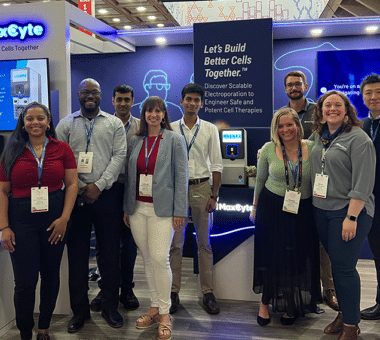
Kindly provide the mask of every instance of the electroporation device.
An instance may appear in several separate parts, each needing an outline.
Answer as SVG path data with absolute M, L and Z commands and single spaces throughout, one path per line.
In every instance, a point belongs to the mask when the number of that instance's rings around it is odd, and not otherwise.
M 222 156 L 223 168 L 221 183 L 223 185 L 246 185 L 247 178 L 245 169 L 247 164 L 247 137 L 246 130 L 241 128 L 220 129 L 220 139 Z
M 29 67 L 24 67 L 26 68 L 14 69 L 11 70 L 11 96 L 13 97 L 14 117 L 17 120 L 23 108 L 34 101 L 41 102 L 41 75 L 36 71 Z

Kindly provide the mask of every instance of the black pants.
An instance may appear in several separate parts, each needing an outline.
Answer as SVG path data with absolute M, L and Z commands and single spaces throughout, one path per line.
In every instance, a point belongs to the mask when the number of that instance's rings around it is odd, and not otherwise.
M 119 296 L 119 259 L 120 237 L 120 212 L 122 200 L 117 194 L 117 189 L 115 185 L 108 190 L 104 190 L 99 197 L 97 201 L 92 204 L 85 204 L 82 206 L 75 205 L 72 215 L 72 220 L 67 239 L 69 267 L 69 280 L 70 302 L 74 315 L 84 315 L 89 314 L 88 283 L 88 264 L 90 248 L 90 240 L 92 225 L 94 226 L 97 241 L 98 253 L 98 265 L 102 281 L 102 309 L 107 310 L 116 310 L 118 306 Z
M 62 212 L 65 193 L 61 189 L 49 194 L 49 212 L 31 213 L 31 202 L 30 198 L 11 198 L 9 201 L 9 218 L 10 226 L 15 234 L 16 245 L 15 250 L 11 255 L 15 280 L 15 287 L 14 300 L 16 315 L 16 324 L 20 331 L 24 333 L 30 332 L 34 326 L 33 314 L 35 301 L 35 292 L 40 272 L 41 278 L 40 303 L 40 312 L 38 326 L 39 329 L 48 329 L 55 306 L 59 290 L 60 278 L 60 265 L 64 247 L 64 242 L 60 241 L 56 244 L 49 244 L 48 239 L 53 231 L 46 231 L 53 221 L 60 217 Z
M 378 284 L 377 288 L 376 303 L 380 303 L 380 208 L 378 209 L 376 208 L 371 229 L 368 235 L 368 240 L 370 248 L 373 254 L 376 269 L 377 277 L 377 284 Z M 375 207 L 379 208 L 380 200 L 375 200 Z
M 134 288 L 133 276 L 134 272 L 135 261 L 137 256 L 137 246 L 134 241 L 130 228 L 125 225 L 123 221 L 123 206 L 124 188 L 124 184 L 118 182 L 114 184 L 117 196 L 121 198 L 119 199 L 120 211 L 120 276 L 120 280 L 121 294 L 126 294 L 130 290 Z M 99 289 L 102 289 L 102 278 L 98 282 Z M 98 261 L 98 249 L 96 246 L 96 257 Z

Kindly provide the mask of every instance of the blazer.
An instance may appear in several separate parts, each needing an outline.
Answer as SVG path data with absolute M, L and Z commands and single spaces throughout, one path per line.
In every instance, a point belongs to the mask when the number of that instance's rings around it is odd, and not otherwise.
M 377 133 L 376 138 L 373 142 L 375 147 L 376 153 L 376 157 L 377 161 L 376 162 L 375 183 L 374 190 L 373 192 L 375 196 L 375 200 L 378 202 L 380 198 L 380 127 L 379 125 L 378 135 Z M 372 121 L 370 118 L 366 118 L 362 120 L 363 124 L 363 129 L 367 134 L 371 139 L 371 135 L 370 131 L 372 123 Z
M 187 150 L 185 140 L 182 135 L 179 135 L 170 130 L 164 129 L 160 142 L 153 177 L 153 189 L 152 187 L 154 210 L 157 216 L 162 217 L 178 216 L 179 217 L 187 217 L 188 203 L 188 161 Z M 144 136 L 134 135 L 128 146 L 126 165 L 126 172 L 124 198 L 123 209 L 128 215 L 134 214 L 136 207 L 136 185 L 138 173 L 137 172 L 137 160 L 144 140 Z

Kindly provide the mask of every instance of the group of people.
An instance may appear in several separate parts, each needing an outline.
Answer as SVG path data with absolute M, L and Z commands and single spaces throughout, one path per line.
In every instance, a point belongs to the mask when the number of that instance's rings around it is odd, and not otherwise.
M 118 85 L 114 90 L 112 101 L 116 112 L 112 115 L 100 110 L 101 90 L 99 82 L 89 78 L 79 84 L 78 97 L 81 109 L 60 120 L 55 130 L 49 109 L 35 101 L 25 107 L 20 116 L 15 130 L 9 139 L 0 160 L 0 228 L 3 247 L 10 251 L 15 277 L 15 300 L 16 322 L 22 339 L 32 339 L 35 292 L 39 274 L 41 275 L 41 297 L 37 339 L 49 340 L 49 326 L 59 290 L 59 269 L 65 243 L 68 250 L 70 303 L 73 315 L 68 325 L 68 333 L 78 332 L 90 317 L 90 310 L 99 312 L 111 327 L 118 328 L 123 326 L 123 319 L 117 309 L 120 301 L 126 309 L 136 309 L 140 305 L 133 291 L 133 270 L 138 246 L 142 254 L 151 300 L 150 309 L 136 320 L 136 327 L 142 330 L 158 323 L 158 339 L 164 340 L 171 339 L 172 329 L 170 315 L 178 310 L 184 238 L 189 207 L 197 235 L 204 309 L 211 314 L 217 314 L 221 310 L 214 296 L 212 279 L 213 259 L 209 236 L 219 191 L 222 168 L 218 129 L 214 125 L 198 118 L 198 112 L 203 106 L 205 90 L 197 84 L 188 84 L 183 88 L 181 103 L 184 109 L 184 117 L 179 121 L 171 123 L 164 100 L 158 97 L 150 97 L 143 103 L 140 120 L 131 116 L 130 111 L 134 101 L 133 89 L 126 85 Z M 99 284 L 100 291 L 90 304 L 88 296 L 88 265 L 92 227 L 97 237 L 96 258 L 101 277 Z
M 190 207 L 197 237 L 200 277 L 204 309 L 211 314 L 219 313 L 220 307 L 213 293 L 213 256 L 209 238 L 221 180 L 222 164 L 218 131 L 214 125 L 199 118 L 198 113 L 203 106 L 205 90 L 197 84 L 186 84 L 180 96 L 185 116 L 171 124 L 164 99 L 150 96 L 143 104 L 140 119 L 131 116 L 130 111 L 134 101 L 133 89 L 125 84 L 115 87 L 112 100 L 115 107 L 115 115 L 100 110 L 101 87 L 94 79 L 84 79 L 79 86 L 80 110 L 62 119 L 55 130 L 49 109 L 36 101 L 25 107 L 0 159 L 0 229 L 3 246 L 10 251 L 14 272 L 16 322 L 22 339 L 32 339 L 35 292 L 39 274 L 41 278 L 41 297 L 37 339 L 49 340 L 49 326 L 59 290 L 59 269 L 65 243 L 68 250 L 70 303 L 73 315 L 68 325 L 68 333 L 78 332 L 90 317 L 90 310 L 99 312 L 112 328 L 123 327 L 123 319 L 118 310 L 119 301 L 128 309 L 136 309 L 140 305 L 133 291 L 133 270 L 138 246 L 142 254 L 151 300 L 150 308 L 136 320 L 136 328 L 143 329 L 158 324 L 158 339 L 171 339 L 172 328 L 170 315 L 178 310 L 185 228 Z M 380 319 L 380 289 L 374 306 L 360 312 L 360 280 L 355 266 L 367 234 L 374 257 L 380 288 L 380 211 L 375 209 L 375 198 L 380 196 L 380 181 L 375 181 L 375 175 L 380 172 L 380 162 L 376 163 L 376 156 L 380 151 L 378 132 L 380 118 L 380 76 L 373 74 L 363 80 L 361 87 L 364 102 L 370 111 L 363 123 L 357 119 L 357 112 L 346 96 L 339 91 L 328 91 L 315 103 L 309 103 L 304 95 L 308 85 L 302 71 L 292 71 L 285 78 L 285 89 L 290 103 L 275 113 L 271 125 L 271 140 L 261 148 L 251 219 L 256 223 L 253 291 L 263 294 L 256 321 L 263 327 L 270 322 L 269 304 L 275 312 L 284 312 L 280 323 L 287 325 L 309 312 L 323 312 L 318 305 L 323 300 L 340 313 L 323 331 L 328 334 L 340 334 L 339 340 L 357 339 L 360 319 Z M 88 297 L 88 262 L 92 227 L 97 237 L 97 261 L 101 277 L 98 294 L 91 304 Z
M 285 90 L 290 100 L 289 104 L 275 113 L 271 125 L 271 141 L 265 144 L 259 153 L 257 181 L 250 219 L 256 223 L 255 237 L 254 276 L 253 291 L 262 294 L 257 320 L 260 326 L 266 326 L 270 321 L 269 304 L 273 311 L 284 313 L 280 320 L 283 325 L 292 325 L 296 319 L 308 312 L 321 312 L 318 305 L 322 300 L 319 280 L 329 269 L 329 264 L 324 261 L 326 251 L 331 262 L 333 280 L 329 280 L 333 286 L 326 287 L 322 279 L 323 297 L 329 306 L 339 311 L 336 319 L 323 330 L 327 334 L 340 334 L 339 340 L 355 340 L 360 331 L 358 325 L 361 319 L 380 319 L 379 287 L 375 305 L 360 312 L 360 280 L 356 266 L 366 235 L 374 256 L 378 281 L 380 273 L 379 209 L 375 209 L 375 197 L 379 191 L 379 181 L 375 179 L 380 167 L 375 158 L 380 151 L 377 133 L 380 114 L 380 75 L 372 74 L 364 79 L 360 87 L 364 102 L 369 110 L 369 117 L 362 122 L 357 118 L 357 111 L 344 94 L 338 91 L 328 91 L 321 96 L 316 104 L 309 103 L 304 96 L 307 86 L 305 75 L 299 71 L 291 71 L 285 78 Z M 319 239 L 322 245 L 319 252 Z

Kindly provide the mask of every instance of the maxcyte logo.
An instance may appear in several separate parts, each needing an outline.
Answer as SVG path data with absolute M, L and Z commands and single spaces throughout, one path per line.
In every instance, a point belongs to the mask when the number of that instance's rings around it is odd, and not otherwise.
M 5 26 L 0 27 L 0 39 L 6 40 L 7 39 L 18 39 L 22 41 L 26 40 L 28 38 L 37 37 L 41 37 L 45 34 L 45 29 L 43 25 L 39 23 L 37 24 L 30 23 L 24 24 L 12 23 Z

